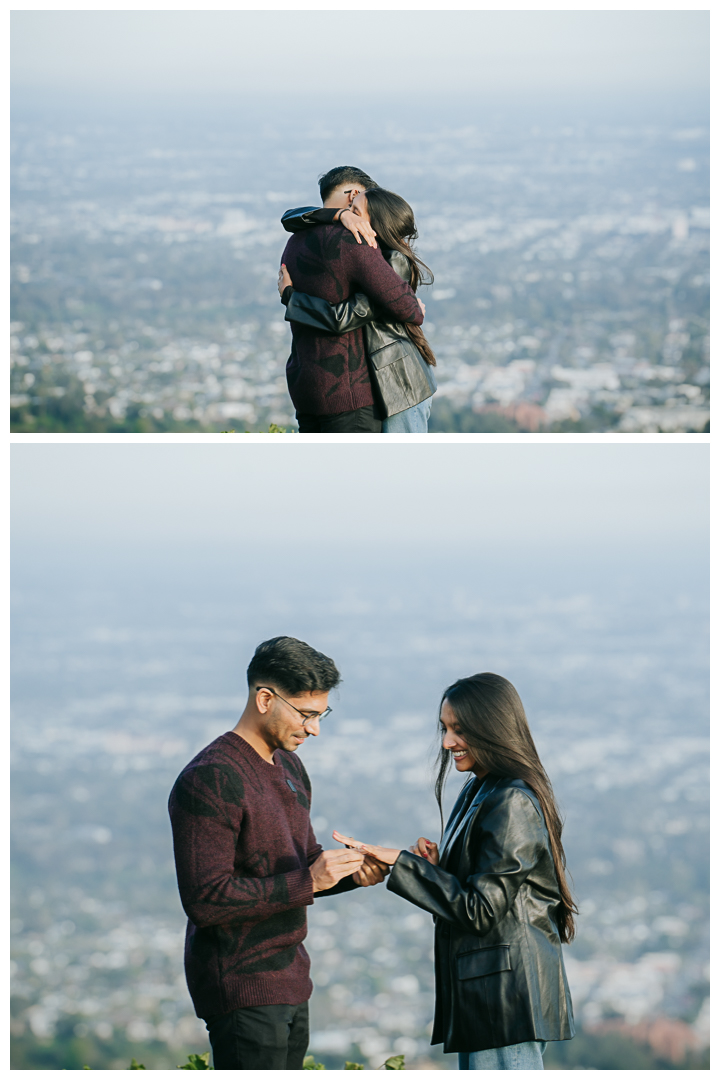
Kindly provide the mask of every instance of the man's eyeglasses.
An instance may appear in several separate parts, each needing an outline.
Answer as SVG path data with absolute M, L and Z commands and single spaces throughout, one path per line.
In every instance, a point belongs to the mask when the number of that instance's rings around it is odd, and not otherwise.
M 272 688 L 264 686 L 256 686 L 256 692 L 263 689 L 273 694 L 290 707 L 302 717 L 303 727 L 308 721 L 315 720 L 321 721 L 327 717 L 333 710 L 329 707 L 322 712 L 311 711 L 305 710 L 301 711 L 280 695 Z

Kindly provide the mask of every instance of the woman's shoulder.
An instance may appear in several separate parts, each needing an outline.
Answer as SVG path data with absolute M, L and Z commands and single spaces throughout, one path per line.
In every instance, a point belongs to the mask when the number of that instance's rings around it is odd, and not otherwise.
M 385 258 L 395 271 L 402 275 L 405 272 L 409 273 L 411 266 L 410 260 L 406 254 L 396 249 L 390 248 L 383 248 L 383 254 Z
M 486 811 L 502 807 L 509 811 L 513 808 L 520 812 L 528 812 L 531 806 L 537 814 L 542 815 L 538 798 L 532 788 L 524 781 L 520 779 L 503 777 L 498 779 L 486 796 L 483 804 Z

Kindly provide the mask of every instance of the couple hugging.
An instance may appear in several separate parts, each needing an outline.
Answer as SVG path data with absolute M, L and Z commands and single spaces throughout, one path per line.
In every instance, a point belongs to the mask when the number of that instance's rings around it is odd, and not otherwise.
M 468 776 L 438 845 L 424 837 L 405 850 L 373 846 L 335 831 L 332 836 L 342 847 L 324 851 L 315 838 L 310 818 L 311 784 L 304 766 L 294 752 L 310 736 L 318 737 L 329 713 L 328 696 L 341 680 L 334 662 L 302 641 L 284 635 L 259 644 L 248 668 L 248 702 L 234 729 L 219 736 L 186 766 L 173 787 L 169 804 L 180 898 L 188 918 L 185 952 L 186 978 L 197 1014 L 207 1022 L 215 1069 L 302 1069 L 309 1038 L 310 959 L 302 943 L 307 934 L 307 910 L 319 899 L 387 881 L 387 888 L 435 917 L 436 1006 L 432 1043 L 443 1042 L 445 1053 L 458 1053 L 460 1069 L 541 1069 L 546 1042 L 573 1038 L 573 1015 L 560 945 L 573 939 L 575 906 L 566 881 L 561 825 L 550 782 L 538 756 L 519 696 L 509 681 L 490 672 L 457 680 L 443 693 L 439 717 L 441 738 L 436 793 L 442 816 L 442 785 L 449 767 Z M 377 945 L 368 938 L 368 954 Z
M 379 187 L 364 171 L 348 166 L 332 169 L 319 179 L 322 208 L 305 207 L 285 212 L 281 222 L 293 235 L 283 253 L 278 287 L 292 331 L 292 351 L 287 366 L 288 389 L 295 408 L 300 433 L 390 433 L 427 432 L 432 396 L 437 387 L 433 371 L 436 361 L 421 328 L 426 308 L 415 296 L 418 285 L 433 282 L 432 274 L 414 253 L 410 243 L 418 236 L 412 209 L 399 195 Z

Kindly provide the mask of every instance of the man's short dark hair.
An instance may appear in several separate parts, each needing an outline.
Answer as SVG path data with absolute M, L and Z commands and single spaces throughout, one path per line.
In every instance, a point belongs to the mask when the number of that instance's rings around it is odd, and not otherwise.
M 279 636 L 259 644 L 247 670 L 248 683 L 252 691 L 256 685 L 267 685 L 290 696 L 295 696 L 314 691 L 328 692 L 341 682 L 340 674 L 333 661 L 304 642 L 289 636 Z
M 350 166 L 341 166 L 330 170 L 319 178 L 320 195 L 323 202 L 332 191 L 342 184 L 360 185 L 366 189 L 380 186 L 367 174 L 358 168 Z

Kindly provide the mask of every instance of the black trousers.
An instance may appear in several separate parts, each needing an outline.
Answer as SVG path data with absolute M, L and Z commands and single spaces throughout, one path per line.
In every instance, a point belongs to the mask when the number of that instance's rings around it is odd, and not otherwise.
M 269 1005 L 239 1008 L 228 1014 L 208 1020 L 207 1024 L 213 1057 L 213 1065 L 216 1070 L 242 1069 L 271 1070 L 302 1070 L 309 1040 L 308 1002 L 297 1005 Z
M 382 420 L 376 406 L 372 405 L 328 416 L 318 416 L 310 414 L 296 414 L 300 433 L 382 433 Z

